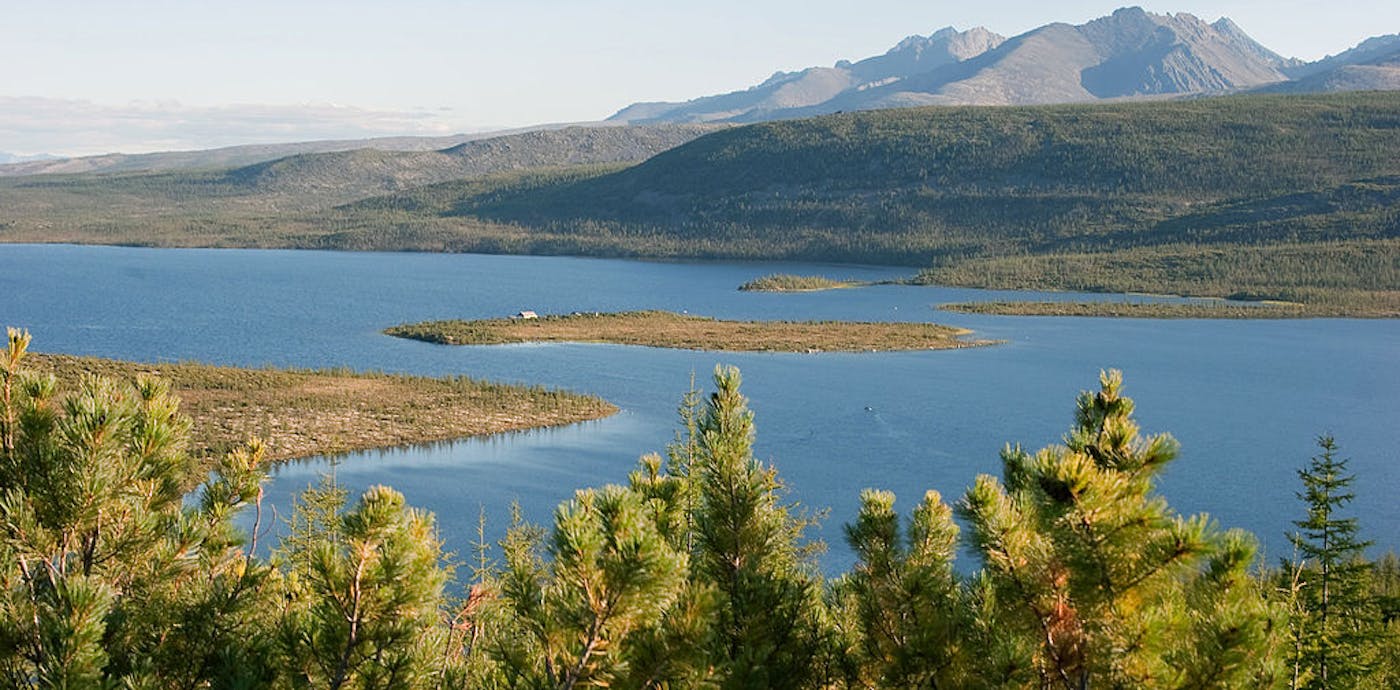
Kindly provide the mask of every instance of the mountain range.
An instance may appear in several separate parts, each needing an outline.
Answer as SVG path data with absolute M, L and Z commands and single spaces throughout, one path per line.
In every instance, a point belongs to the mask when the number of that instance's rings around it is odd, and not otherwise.
M 1209 95 L 1246 91 L 1297 93 L 1400 89 L 1400 33 L 1373 37 L 1342 53 L 1309 63 L 1280 55 L 1257 42 L 1227 17 L 1209 23 L 1189 14 L 1154 14 L 1133 6 L 1081 25 L 1052 23 L 1009 39 L 979 26 L 962 32 L 949 26 L 926 36 L 908 36 L 882 55 L 774 75 L 748 89 L 675 103 L 637 103 L 626 107 L 598 125 L 616 127 L 634 124 L 689 123 L 733 124 L 799 118 L 840 112 L 927 105 L 1030 105 Z M 559 124 L 439 137 L 408 137 L 247 145 L 205 150 L 130 154 L 119 153 L 71 158 L 0 156 L 0 177 L 37 175 L 215 170 L 255 165 L 291 156 L 361 151 L 345 158 L 352 176 L 369 167 L 387 175 L 379 182 L 386 190 L 405 183 L 432 181 L 452 172 L 463 159 L 436 155 L 454 146 L 537 131 L 564 129 L 575 125 Z M 576 161 L 561 153 L 552 159 L 564 165 L 594 158 L 586 152 Z M 316 159 L 321 175 L 334 158 Z M 418 152 L 418 157 L 376 152 Z M 564 137 L 552 143 L 578 141 L 579 137 Z
M 0 151 L 0 166 L 11 164 L 35 161 L 52 160 L 59 157 L 48 154 L 34 154 L 26 155 L 9 153 Z
M 1346 52 L 1311 63 L 1284 57 L 1257 42 L 1227 17 L 1210 23 L 1189 14 L 1154 14 L 1133 6 L 1081 25 L 1053 23 L 1008 39 L 981 27 L 961 32 L 949 26 L 928 36 L 907 37 L 883 55 L 792 72 L 781 72 L 746 90 L 698 98 L 681 103 L 639 103 L 627 106 L 608 119 L 614 122 L 749 122 L 795 118 L 846 111 L 930 105 L 1027 105 L 1225 93 L 1252 90 L 1314 92 L 1400 88 L 1400 34 L 1375 37 Z
M 406 136 L 243 145 L 211 149 L 170 151 L 134 154 L 114 153 L 78 157 L 38 156 L 16 156 L 0 153 L 0 177 L 51 174 L 150 172 L 215 169 L 252 165 L 291 156 L 366 150 L 401 152 L 435 152 L 478 140 L 505 137 L 537 131 L 564 129 L 572 125 L 559 124 L 508 130 L 500 130 L 439 136 Z

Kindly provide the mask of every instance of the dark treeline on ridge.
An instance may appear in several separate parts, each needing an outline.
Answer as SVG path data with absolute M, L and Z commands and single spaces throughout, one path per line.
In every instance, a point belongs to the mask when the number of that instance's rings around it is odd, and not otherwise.
M 844 531 L 859 560 L 851 572 L 829 579 L 819 574 L 805 530 L 813 521 L 787 502 L 777 469 L 753 457 L 754 425 L 735 368 L 717 368 L 712 395 L 688 394 L 680 406 L 680 431 L 664 455 L 646 455 L 622 484 L 578 491 L 546 530 L 515 520 L 505 540 L 448 563 L 432 515 L 412 508 L 392 488 L 376 487 L 353 499 L 330 480 L 304 494 L 284 538 L 266 558 L 259 555 L 264 451 L 257 442 L 227 455 L 191 500 L 180 489 L 194 464 L 186 446 L 190 425 L 164 382 L 144 375 L 129 383 L 89 377 L 74 387 L 25 368 L 28 334 L 12 329 L 0 365 L 0 673 L 5 687 L 530 688 L 1321 688 L 1392 687 L 1400 678 L 1400 561 L 1365 561 L 1360 525 L 1345 516 L 1352 480 L 1331 438 L 1303 470 L 1297 561 L 1260 565 L 1252 535 L 1174 512 L 1155 490 L 1155 479 L 1177 454 L 1173 438 L 1141 434 L 1118 372 L 1103 373 L 1098 390 L 1082 393 L 1065 442 L 1033 453 L 1008 445 L 999 477 L 983 475 L 955 502 L 927 492 L 903 516 L 889 491 L 866 490 L 858 517 Z M 259 514 L 251 536 L 236 529 L 230 519 L 241 509 Z M 972 555 L 975 568 L 953 568 L 958 551 Z

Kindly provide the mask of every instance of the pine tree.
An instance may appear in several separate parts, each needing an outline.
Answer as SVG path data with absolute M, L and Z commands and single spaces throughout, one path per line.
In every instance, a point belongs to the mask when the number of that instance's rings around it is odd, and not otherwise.
M 1023 650 L 1028 656 L 1007 664 L 1007 669 L 1029 669 L 1039 687 L 1195 687 L 1268 686 L 1275 681 L 1269 658 L 1273 615 L 1248 572 L 1256 551 L 1251 538 L 1237 531 L 1221 533 L 1203 517 L 1178 517 L 1153 490 L 1156 476 L 1177 453 L 1177 443 L 1167 435 L 1140 438 L 1131 400 L 1121 395 L 1122 377 L 1117 371 L 1102 374 L 1100 391 L 1080 395 L 1075 425 L 1061 446 L 1052 446 L 1032 455 L 1013 447 L 1003 453 L 1004 481 L 981 475 L 958 507 L 984 569 L 983 616 L 993 616 L 998 627 L 1022 641 L 998 646 L 1001 651 Z
M 309 540 L 302 549 L 289 553 L 293 567 L 286 595 L 292 599 L 282 623 L 282 645 L 293 685 L 307 685 L 331 688 L 417 688 L 426 683 L 432 666 L 429 657 L 440 620 L 444 586 L 450 574 L 441 565 L 440 545 L 431 515 L 407 507 L 402 494 L 378 485 L 367 490 L 352 508 L 337 516 L 325 537 Z
M 657 659 L 686 655 L 687 649 L 667 645 L 667 620 L 685 613 L 687 557 L 661 535 L 641 495 L 621 486 L 609 486 L 600 491 L 583 490 L 557 511 L 547 563 L 538 552 L 538 538 L 518 526 L 502 545 L 507 566 L 499 581 L 503 597 L 515 615 L 517 627 L 498 640 L 495 653 L 516 685 L 563 690 L 578 687 L 649 687 L 666 680 L 681 681 L 678 666 L 657 667 Z
M 752 448 L 754 437 L 753 417 L 740 390 L 741 378 L 737 368 L 716 368 L 715 387 L 698 426 L 696 453 L 690 477 L 695 484 L 693 579 L 715 585 L 719 599 L 717 648 L 715 655 L 726 671 L 726 688 L 802 688 L 816 683 L 824 640 L 819 580 L 805 567 L 799 547 L 804 523 L 781 503 L 781 484 L 774 469 L 754 459 Z
M 0 672 L 8 686 L 95 687 L 122 684 L 139 686 L 159 678 L 172 685 L 193 687 L 216 678 L 235 679 L 230 663 L 253 658 L 260 635 L 255 611 L 265 571 L 252 560 L 231 520 L 234 511 L 259 499 L 263 477 L 260 450 L 250 447 L 225 458 L 195 505 L 186 505 L 184 491 L 193 464 L 185 449 L 189 424 L 165 383 L 143 376 L 130 385 L 91 376 L 65 396 L 52 376 L 36 377 L 22 369 L 29 335 L 11 329 L 4 360 L 4 454 L 0 461 Z
M 1294 619 L 1295 655 L 1293 688 L 1354 688 L 1369 671 L 1368 653 L 1380 634 L 1378 611 L 1370 591 L 1370 564 L 1363 555 L 1370 542 L 1360 540 L 1358 520 L 1354 517 L 1341 517 L 1340 512 L 1355 498 L 1350 488 L 1356 477 L 1347 473 L 1347 460 L 1338 458 L 1335 440 L 1329 435 L 1317 439 L 1322 452 L 1311 459 L 1308 467 L 1297 472 L 1304 488 L 1297 496 L 1307 506 L 1307 517 L 1294 523 L 1300 530 L 1288 535 L 1301 559 L 1298 563 L 1288 564 L 1299 576 L 1300 613 Z
M 959 532 L 950 510 L 934 490 L 927 493 L 901 534 L 893 493 L 869 490 L 862 493 L 862 507 L 855 523 L 846 526 L 847 538 L 859 560 L 853 572 L 837 587 L 853 599 L 858 642 L 856 652 L 860 684 L 867 687 L 969 687 L 983 677 L 981 663 L 969 655 L 974 627 L 969 608 L 952 568 Z

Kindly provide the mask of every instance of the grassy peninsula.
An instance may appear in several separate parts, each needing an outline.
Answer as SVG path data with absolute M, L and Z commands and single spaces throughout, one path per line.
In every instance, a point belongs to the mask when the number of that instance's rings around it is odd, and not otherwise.
M 821 276 L 805 276 L 789 274 L 768 274 L 741 284 L 738 289 L 742 291 L 773 292 L 806 292 L 855 287 L 867 284 L 861 281 L 837 280 Z
M 236 368 L 190 363 L 152 364 L 73 356 L 33 354 L 27 362 L 33 371 L 54 374 L 70 388 L 82 375 L 95 374 L 126 381 L 143 372 L 165 378 L 195 424 L 190 449 L 196 454 L 219 455 L 254 436 L 265 440 L 270 458 L 284 460 L 322 454 L 444 440 L 573 423 L 605 417 L 617 411 L 614 406 L 599 398 L 539 387 L 504 385 L 460 377 L 437 378 L 330 370 L 320 371 Z
M 805 322 L 771 321 L 728 321 L 664 311 L 611 312 L 548 316 L 535 319 L 446 320 L 396 326 L 385 331 L 388 335 L 450 345 L 485 345 L 536 342 L 569 342 L 604 343 L 698 350 L 796 352 L 951 349 L 987 344 L 991 341 L 963 340 L 969 330 L 927 323 Z

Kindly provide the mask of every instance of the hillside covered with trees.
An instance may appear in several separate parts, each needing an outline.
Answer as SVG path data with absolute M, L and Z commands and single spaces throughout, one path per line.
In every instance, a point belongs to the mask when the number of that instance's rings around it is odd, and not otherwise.
M 533 229 L 586 251 L 694 256 L 802 259 L 912 265 L 927 268 L 925 280 L 965 285 L 1259 295 L 1306 301 L 1351 300 L 1393 311 L 1400 305 L 1400 94 L 1377 93 L 1322 97 L 1244 97 L 1108 105 L 1019 108 L 941 108 L 880 111 L 756 125 L 715 133 L 625 169 L 542 184 L 534 179 L 480 189 L 449 185 L 359 203 L 357 211 L 413 210 Z
M 923 269 L 923 281 L 981 287 L 1161 292 L 1299 301 L 1357 315 L 1395 316 L 1400 306 L 1400 91 L 1325 95 L 1254 95 L 1184 100 L 1060 106 L 918 108 L 843 114 L 730 128 L 706 134 L 694 127 L 630 134 L 631 128 L 568 131 L 506 141 L 485 140 L 442 152 L 403 154 L 369 151 L 294 157 L 234 170 L 130 175 L 43 176 L 0 179 L 0 241 L 83 242 L 176 246 L 220 246 L 804 260 L 903 265 Z M 593 147 L 583 153 L 566 150 L 582 141 Z
M 75 387 L 26 370 L 27 334 L 12 329 L 0 368 L 0 484 L 0 676 L 7 687 L 642 688 L 674 687 L 791 688 L 950 687 L 1332 688 L 1390 686 L 1400 671 L 1397 561 L 1366 562 L 1357 524 L 1344 516 L 1351 481 L 1331 439 L 1301 474 L 1305 517 L 1296 524 L 1300 560 L 1261 570 L 1252 535 L 1174 512 L 1153 487 L 1178 450 L 1171 436 L 1141 434 L 1118 372 L 1104 373 L 1098 390 L 1082 393 L 1066 442 L 1033 453 L 1008 446 L 1000 478 L 984 474 L 952 504 L 929 491 L 903 516 L 890 492 L 869 489 L 845 535 L 859 558 L 852 572 L 825 579 L 812 563 L 811 520 L 787 504 L 777 469 L 753 457 L 754 425 L 735 369 L 717 369 L 711 396 L 688 395 L 681 407 L 681 431 L 665 455 L 646 455 L 624 482 L 581 491 L 559 507 L 549 530 L 515 521 L 506 538 L 451 566 L 430 514 L 411 508 L 391 487 L 375 487 L 353 500 L 331 480 L 307 492 L 270 558 L 258 546 L 265 451 L 257 442 L 228 454 L 191 501 L 180 490 L 192 463 L 187 444 L 190 425 L 164 382 L 143 374 L 131 383 L 89 377 Z M 250 535 L 232 526 L 233 514 L 249 509 L 259 516 Z M 954 567 L 958 552 L 972 553 L 972 567 Z

